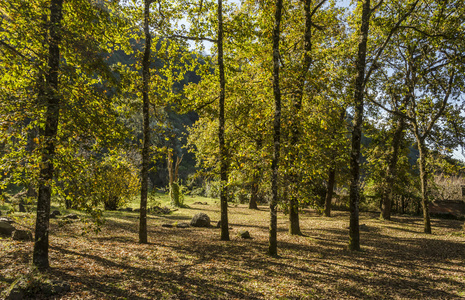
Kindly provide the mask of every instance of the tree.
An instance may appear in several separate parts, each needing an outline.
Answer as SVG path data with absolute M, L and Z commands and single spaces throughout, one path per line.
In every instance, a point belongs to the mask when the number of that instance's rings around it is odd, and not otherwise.
M 434 1 L 430 4 L 419 7 L 410 22 L 404 26 L 393 44 L 397 53 L 389 59 L 392 74 L 387 77 L 388 94 L 393 99 L 388 108 L 384 108 L 394 114 L 398 121 L 395 135 L 400 135 L 403 127 L 407 125 L 415 138 L 419 154 L 419 165 L 421 185 L 421 193 L 425 233 L 431 233 L 431 226 L 428 209 L 429 201 L 428 175 L 427 162 L 429 148 L 433 146 L 444 145 L 449 148 L 454 147 L 460 143 L 457 138 L 462 133 L 460 112 L 463 108 L 455 102 L 463 86 L 463 78 L 457 70 L 461 64 L 457 65 L 463 45 L 457 42 L 457 27 L 462 20 L 456 16 L 457 8 L 453 5 L 445 5 Z M 392 185 L 395 153 L 393 148 L 388 173 L 388 186 Z M 386 197 L 384 217 L 388 217 L 388 197 Z M 404 87 L 394 92 L 396 85 Z M 441 138 L 435 137 L 437 133 Z
M 272 172 L 271 184 L 272 198 L 270 202 L 270 218 L 269 241 L 269 248 L 268 253 L 273 256 L 277 256 L 277 215 L 278 193 L 278 177 L 280 153 L 281 125 L 281 96 L 279 70 L 280 72 L 280 64 L 279 60 L 280 52 L 280 29 L 282 16 L 283 2 L 282 0 L 276 0 L 275 5 L 274 23 L 272 36 L 273 46 L 272 51 L 273 70 L 272 74 L 274 99 L 275 105 L 274 104 L 273 139 L 273 157 L 271 166 Z
M 354 121 L 352 135 L 352 145 L 350 163 L 351 174 L 350 193 L 350 215 L 349 238 L 349 249 L 360 251 L 359 225 L 359 212 L 360 190 L 359 184 L 360 172 L 360 164 L 359 159 L 360 155 L 361 135 L 361 131 L 363 119 L 364 103 L 363 99 L 365 75 L 368 36 L 370 16 L 372 12 L 370 5 L 370 0 L 364 0 L 359 2 L 362 6 L 360 32 L 356 65 L 357 74 L 354 87 Z
M 218 66 L 217 82 L 219 86 L 218 95 L 218 154 L 219 166 L 220 188 L 221 220 L 221 240 L 225 241 L 229 241 L 229 228 L 227 208 L 228 208 L 228 153 L 225 141 L 225 109 L 226 87 L 225 67 L 224 58 L 224 41 L 223 0 L 218 0 L 216 4 L 216 18 L 215 23 L 208 13 L 208 9 L 213 7 L 213 2 L 200 1 L 199 5 L 193 6 L 193 9 L 187 10 L 187 17 L 191 26 L 189 35 L 185 33 L 172 35 L 175 37 L 198 41 L 209 41 L 215 44 L 217 52 L 217 68 Z M 211 28 L 205 27 L 205 23 L 213 27 L 217 27 L 216 38 L 213 39 L 206 36 L 213 35 Z M 207 11 L 207 15 L 202 15 L 203 11 Z M 186 4 L 182 0 L 181 5 Z M 207 73 L 211 70 L 206 69 Z M 214 103 L 211 102 L 206 105 Z
M 142 77 L 143 115 L 143 136 L 142 157 L 141 180 L 141 192 L 139 226 L 139 243 L 147 243 L 147 206 L 148 184 L 149 151 L 150 143 L 150 135 L 149 94 L 150 68 L 151 44 L 151 35 L 149 27 L 150 9 L 150 4 L 154 1 L 150 0 L 144 0 L 144 36 L 145 40 L 144 53 L 142 63 Z
M 224 135 L 225 131 L 225 118 L 224 114 L 225 108 L 225 86 L 226 84 L 224 67 L 223 48 L 223 9 L 222 0 L 218 0 L 218 13 L 217 11 L 218 21 L 217 46 L 218 54 L 219 81 L 220 85 L 219 102 L 219 115 L 218 120 L 219 124 L 218 131 L 219 149 L 220 171 L 220 192 L 221 214 L 221 240 L 228 241 L 229 239 L 229 227 L 227 209 L 228 205 L 227 192 L 227 184 L 228 180 L 227 167 L 227 155 Z
M 183 207 L 183 203 L 182 196 L 178 180 L 178 174 L 179 166 L 182 160 L 182 156 L 176 158 L 176 162 L 174 168 L 173 167 L 173 161 L 172 157 L 173 155 L 172 151 L 168 151 L 168 163 L 169 185 L 169 194 L 171 202 L 171 205 L 177 207 Z
M 354 116 L 352 136 L 352 144 L 350 162 L 351 177 L 350 190 L 350 215 L 349 238 L 349 250 L 360 251 L 359 220 L 360 184 L 360 148 L 361 142 L 364 107 L 364 95 L 366 86 L 372 74 L 378 67 L 378 60 L 393 36 L 398 30 L 403 21 L 414 11 L 419 1 L 417 0 L 411 3 L 407 3 L 405 11 L 402 6 L 393 11 L 394 20 L 391 19 L 389 23 L 393 25 L 387 27 L 386 36 L 380 44 L 379 48 L 375 52 L 371 60 L 371 64 L 367 71 L 367 46 L 370 23 L 370 19 L 379 8 L 384 4 L 383 0 L 379 1 L 372 9 L 370 4 L 370 0 L 359 0 L 361 7 L 360 31 L 357 33 L 359 42 L 357 55 L 356 66 L 357 75 L 355 81 L 353 93 L 354 104 Z
M 2 9 L 2 26 L 0 47 L 2 52 L 0 79 L 4 88 L 0 94 L 2 98 L 0 112 L 2 119 L 8 121 L 5 130 L 0 133 L 6 142 L 6 150 L 1 156 L 2 164 L 7 163 L 9 183 L 23 184 L 15 179 L 24 175 L 22 168 L 29 168 L 31 176 L 28 182 L 36 182 L 39 190 L 36 229 L 36 239 L 33 258 L 33 263 L 40 268 L 47 268 L 49 264 L 48 259 L 49 213 L 51 195 L 60 189 L 59 178 L 63 165 L 67 163 L 62 155 L 67 150 L 72 147 L 89 149 L 98 144 L 108 141 L 110 136 L 121 136 L 121 126 L 115 122 L 115 112 L 112 95 L 118 88 L 118 80 L 105 61 L 115 40 L 114 33 L 119 31 L 125 22 L 118 22 L 115 12 L 118 3 L 102 2 L 95 4 L 79 1 L 46 1 L 39 0 L 6 2 Z M 7 162 L 14 156 L 20 157 L 21 168 Z M 22 135 L 23 130 L 29 131 L 39 130 L 39 136 Z M 109 133 L 107 128 L 113 128 L 114 132 Z M 102 30 L 109 33 L 101 36 Z M 18 110 L 18 103 L 23 107 Z M 34 148 L 27 145 L 34 144 Z
M 291 114 L 289 135 L 290 145 L 298 145 L 300 136 L 299 119 L 298 117 L 301 109 L 306 77 L 312 62 L 312 28 L 315 27 L 312 18 L 318 10 L 327 0 L 322 0 L 313 7 L 312 6 L 312 0 L 306 0 L 304 3 L 305 27 L 303 39 L 303 52 L 301 62 L 301 70 L 298 71 L 296 75 L 297 79 L 292 95 Z M 295 192 L 291 191 L 289 198 L 289 234 L 301 235 L 298 210 L 299 208 L 299 203 L 297 198 Z M 299 177 L 294 167 L 299 156 L 298 147 L 296 147 L 290 151 L 289 163 L 287 167 L 290 168 L 288 179 L 294 189 L 299 185 L 298 181 Z
M 45 128 L 40 132 L 40 136 L 46 140 L 46 142 L 41 152 L 42 166 L 40 170 L 38 191 L 37 212 L 33 258 L 33 264 L 41 269 L 49 267 L 48 253 L 49 241 L 49 224 L 51 196 L 51 183 L 54 173 L 53 163 L 55 152 L 55 145 L 54 140 L 57 134 L 60 111 L 60 100 L 58 82 L 58 78 L 60 63 L 60 57 L 61 23 L 63 16 L 63 0 L 52 0 L 50 4 L 50 17 L 49 36 L 48 43 L 49 47 L 48 58 L 48 68 L 45 77 L 45 93 L 44 97 L 46 109 L 45 118 Z

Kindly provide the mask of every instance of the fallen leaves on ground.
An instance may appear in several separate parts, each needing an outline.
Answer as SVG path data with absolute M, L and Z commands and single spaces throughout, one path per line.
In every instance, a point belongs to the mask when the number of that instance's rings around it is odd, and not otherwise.
M 138 221 L 136 213 L 121 213 L 107 216 L 107 221 L 99 234 L 89 233 L 81 236 L 82 224 L 80 220 L 59 227 L 57 220 L 51 220 L 50 255 L 51 269 L 44 274 L 46 278 L 67 281 L 71 286 L 71 291 L 53 299 L 427 299 L 457 299 L 465 297 L 465 237 L 462 232 L 462 221 L 433 219 L 433 235 L 422 234 L 422 221 L 419 217 L 394 216 L 392 222 L 380 221 L 375 214 L 362 213 L 360 222 L 366 225 L 366 231 L 361 232 L 362 252 L 347 251 L 349 213 L 336 211 L 333 218 L 323 218 L 310 209 L 301 214 L 301 226 L 304 236 L 291 236 L 287 234 L 287 216 L 280 215 L 278 236 L 279 258 L 267 256 L 269 213 L 265 207 L 251 211 L 242 205 L 229 208 L 232 241 L 220 241 L 220 230 L 215 228 L 165 228 L 160 225 L 168 221 L 184 222 L 200 210 L 206 212 L 214 220 L 219 220 L 219 206 L 210 205 L 199 208 L 186 208 L 167 216 L 152 216 L 148 217 L 149 244 L 138 244 Z M 15 279 L 30 271 L 33 243 L 1 239 L 0 244 L 0 290 L 7 288 Z M 240 239 L 235 235 L 241 230 L 248 230 L 253 239 Z M 34 295 L 35 299 L 46 299 L 46 295 Z

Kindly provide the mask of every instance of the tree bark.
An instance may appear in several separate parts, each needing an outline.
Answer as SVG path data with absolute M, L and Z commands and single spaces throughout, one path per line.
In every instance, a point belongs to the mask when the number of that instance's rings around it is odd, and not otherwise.
M 331 208 L 332 202 L 333 192 L 335 181 L 335 177 L 336 171 L 334 167 L 331 167 L 328 174 L 328 184 L 326 196 L 325 201 L 324 214 L 326 217 L 330 217 L 331 213 Z
M 272 50 L 273 68 L 273 89 L 275 104 L 274 110 L 273 133 L 273 157 L 271 166 L 272 170 L 271 182 L 272 188 L 272 198 L 270 202 L 270 218 L 269 241 L 269 249 L 268 251 L 271 256 L 277 256 L 277 215 L 278 193 L 278 174 L 280 154 L 280 137 L 281 133 L 280 129 L 281 123 L 281 94 L 279 82 L 279 73 L 280 69 L 279 62 L 280 26 L 282 16 L 283 0 L 276 0 L 275 5 L 275 18 L 272 38 L 273 46 Z
M 289 233 L 292 235 L 301 235 L 299 216 L 299 200 L 295 197 L 299 179 L 295 165 L 299 155 L 298 150 L 298 145 L 300 138 L 299 118 L 298 117 L 302 107 L 303 94 L 305 79 L 312 61 L 311 54 L 312 47 L 311 40 L 312 36 L 311 32 L 312 26 L 312 14 L 310 9 L 312 0 L 305 0 L 304 7 L 305 21 L 304 44 L 304 52 L 302 62 L 302 68 L 296 82 L 296 89 L 293 96 L 292 114 L 290 120 L 290 142 L 291 146 L 297 146 L 297 149 L 292 149 L 290 154 L 289 161 L 290 176 L 289 177 L 290 185 L 292 188 L 289 194 Z
M 255 170 L 252 176 L 251 196 L 249 202 L 249 209 L 258 209 L 258 205 L 257 204 L 259 188 L 260 174 L 261 170 L 260 168 L 257 170 Z
M 259 186 L 261 175 L 261 167 L 259 166 L 259 162 L 257 162 L 257 167 L 254 171 L 252 177 L 251 196 L 249 202 L 249 209 L 258 209 L 258 205 L 257 204 L 258 200 Z M 256 141 L 256 149 L 259 150 L 262 146 L 262 141 L 259 137 Z
M 143 85 L 142 89 L 143 103 L 143 143 L 142 148 L 141 187 L 140 209 L 139 226 L 139 243 L 148 243 L 147 234 L 147 208 L 148 186 L 149 149 L 150 145 L 150 126 L 149 103 L 149 93 L 150 71 L 151 41 L 151 36 L 149 28 L 150 8 L 151 0 L 144 0 L 144 25 L 145 45 L 142 63 L 142 73 Z
M 49 48 L 48 57 L 48 72 L 45 77 L 45 98 L 46 102 L 45 123 L 45 127 L 41 132 L 44 141 L 44 145 L 41 154 L 41 167 L 39 176 L 36 225 L 35 230 L 35 240 L 33 252 L 33 264 L 40 269 L 44 269 L 49 267 L 48 251 L 49 247 L 49 224 L 51 197 L 51 182 L 53 179 L 54 169 L 55 143 L 58 127 L 60 108 L 60 97 L 58 93 L 58 77 L 60 61 L 60 55 L 59 46 L 61 39 L 60 31 L 61 27 L 63 4 L 63 0 L 52 0 L 50 7 Z
M 359 44 L 358 47 L 358 53 L 356 65 L 357 74 L 354 89 L 354 126 L 352 134 L 352 145 L 350 159 L 350 171 L 351 175 L 350 192 L 350 216 L 349 243 L 348 248 L 352 251 L 360 251 L 359 220 L 360 183 L 360 152 L 364 106 L 364 87 L 366 63 L 367 39 L 368 41 L 369 22 L 371 10 L 370 7 L 370 0 L 359 0 L 363 1 Z
M 229 234 L 228 214 L 227 210 L 228 206 L 227 199 L 227 184 L 228 180 L 227 159 L 227 154 L 224 135 L 225 133 L 225 86 L 226 84 L 224 68 L 223 47 L 223 15 L 222 0 L 218 0 L 218 35 L 217 44 L 220 88 L 219 103 L 219 127 L 218 131 L 219 143 L 220 176 L 221 183 L 220 186 L 221 220 L 221 240 L 226 241 L 230 241 Z
M 427 149 L 425 144 L 424 139 L 417 137 L 417 143 L 419 150 L 419 165 L 420 169 L 421 189 L 421 203 L 423 211 L 424 227 L 424 232 L 428 234 L 432 233 L 430 218 L 429 213 L 428 186 L 427 188 L 428 183 L 427 180 L 428 174 L 426 169 L 426 165 Z

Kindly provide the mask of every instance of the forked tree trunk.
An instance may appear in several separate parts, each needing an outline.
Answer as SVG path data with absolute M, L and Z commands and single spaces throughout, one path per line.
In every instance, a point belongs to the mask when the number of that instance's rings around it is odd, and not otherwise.
M 139 222 L 139 243 L 147 243 L 147 208 L 148 186 L 149 149 L 150 145 L 150 132 L 149 99 L 150 66 L 151 46 L 151 36 L 149 28 L 150 8 L 151 0 L 144 0 L 144 30 L 145 40 L 144 53 L 142 63 L 142 74 L 143 84 L 142 88 L 143 104 L 143 139 L 142 154 L 141 183 L 140 213 Z
M 272 172 L 271 180 L 272 194 L 272 198 L 270 202 L 270 218 L 269 241 L 269 246 L 268 253 L 272 256 L 277 256 L 277 215 L 278 193 L 278 173 L 280 153 L 280 139 L 281 131 L 280 133 L 281 119 L 281 94 L 279 82 L 279 54 L 280 32 L 280 25 L 282 16 L 283 0 L 276 0 L 275 5 L 275 17 L 272 38 L 273 46 L 272 50 L 273 68 L 273 89 L 275 104 L 274 110 L 273 133 L 273 157 L 271 166 Z
M 258 209 L 257 200 L 258 200 L 259 184 L 259 175 L 254 173 L 253 176 L 252 184 L 251 189 L 251 196 L 249 202 L 249 209 Z
M 302 107 L 302 103 L 305 80 L 312 61 L 311 53 L 312 47 L 311 38 L 312 40 L 312 15 L 311 6 L 312 0 L 305 0 L 304 7 L 305 22 L 304 43 L 304 52 L 302 62 L 302 68 L 297 79 L 297 86 L 293 96 L 293 104 L 292 106 L 293 112 L 290 119 L 290 140 L 291 146 L 297 146 L 300 140 L 300 123 L 298 117 Z M 289 233 L 292 235 L 301 235 L 299 216 L 299 202 L 296 196 L 296 191 L 298 187 L 300 177 L 294 167 L 294 166 L 299 156 L 298 149 L 292 149 L 288 165 L 291 173 L 289 177 L 290 185 L 292 188 L 289 194 Z
M 402 139 L 404 127 L 404 118 L 397 115 L 397 120 L 391 148 L 390 153 L 390 157 L 388 163 L 386 178 L 386 188 L 383 193 L 382 208 L 381 215 L 381 219 L 387 220 L 391 220 L 391 205 L 393 201 L 393 191 L 394 187 L 395 177 L 397 173 L 397 166 L 399 151 Z
M 173 164 L 172 153 L 170 150 L 168 153 L 168 163 L 169 185 L 169 194 L 172 207 L 173 206 L 178 207 L 182 207 L 183 205 L 181 197 L 181 193 L 179 184 L 178 183 L 178 174 L 179 166 L 182 161 L 183 156 L 179 157 L 176 158 L 176 162 L 174 167 L 173 169 Z
M 48 251 L 49 247 L 49 224 L 51 197 L 51 181 L 53 180 L 55 148 L 55 139 L 57 134 L 60 109 L 60 99 L 58 91 L 58 77 L 60 61 L 60 55 L 59 46 L 61 39 L 60 35 L 62 18 L 63 0 L 52 0 L 50 7 L 49 48 L 48 57 L 48 71 L 45 77 L 45 98 L 46 102 L 45 123 L 45 127 L 41 132 L 42 138 L 44 145 L 41 154 L 41 167 L 39 176 L 36 225 L 35 230 L 35 239 L 33 253 L 33 264 L 40 269 L 44 269 L 49 267 Z
M 354 119 L 352 137 L 352 145 L 350 159 L 350 171 L 351 175 L 350 192 L 350 215 L 349 242 L 348 249 L 354 251 L 360 251 L 359 220 L 360 183 L 360 152 L 364 106 L 364 87 L 366 63 L 366 57 L 370 15 L 371 11 L 370 6 L 370 0 L 359 0 L 363 1 L 359 42 L 358 49 L 358 54 L 356 64 L 357 74 L 354 89 Z
M 223 47 L 223 15 L 222 0 L 218 0 L 218 30 L 217 41 L 218 55 L 219 77 L 220 84 L 219 107 L 219 127 L 218 131 L 219 143 L 220 176 L 220 192 L 221 214 L 221 240 L 226 241 L 230 241 L 229 234 L 228 214 L 227 210 L 228 206 L 227 199 L 227 184 L 228 180 L 227 167 L 227 154 L 224 135 L 225 133 L 225 86 L 226 84 L 224 68 Z

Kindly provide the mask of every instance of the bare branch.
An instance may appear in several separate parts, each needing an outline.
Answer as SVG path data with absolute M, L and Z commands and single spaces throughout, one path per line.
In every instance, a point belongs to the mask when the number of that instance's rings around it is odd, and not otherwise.
M 180 38 L 188 40 L 199 41 L 208 41 L 213 43 L 217 43 L 217 41 L 218 40 L 205 37 L 197 37 L 187 36 L 175 34 L 173 35 L 168 36 L 165 38 Z
M 420 0 L 416 0 L 411 6 L 408 12 L 403 15 L 397 22 L 393 28 L 392 28 L 383 44 L 378 50 L 372 63 L 369 70 L 368 71 L 363 84 L 363 88 L 365 88 L 366 84 L 368 81 L 372 73 L 375 69 L 376 63 L 379 58 L 389 42 L 391 38 L 394 34 L 400 27 L 401 23 L 413 12 Z M 381 0 L 379 4 L 376 7 L 381 4 L 384 0 Z

